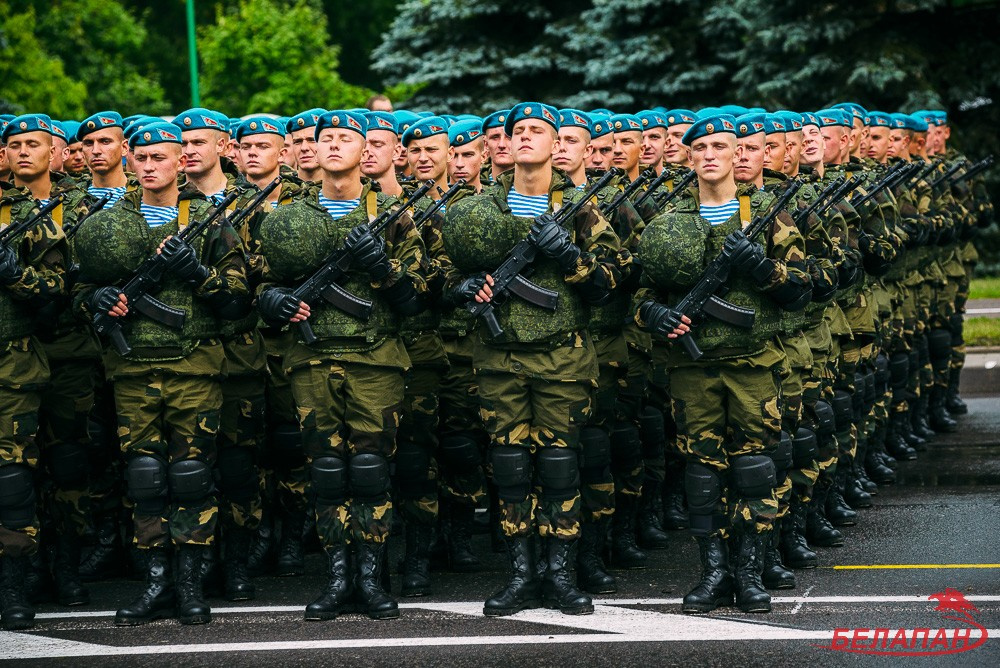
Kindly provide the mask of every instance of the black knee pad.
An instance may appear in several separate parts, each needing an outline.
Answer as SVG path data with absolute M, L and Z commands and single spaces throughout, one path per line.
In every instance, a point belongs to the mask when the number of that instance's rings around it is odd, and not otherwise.
M 853 417 L 853 408 L 852 395 L 845 391 L 841 390 L 835 390 L 831 403 L 835 418 L 835 429 L 840 430 L 845 429 L 852 423 Z
M 427 448 L 411 441 L 399 441 L 395 458 L 395 469 L 397 477 L 400 481 L 407 479 L 426 478 L 431 464 L 431 457 Z
M 252 449 L 245 447 L 224 447 L 219 450 L 215 471 L 219 490 L 227 500 L 239 504 L 246 505 L 250 504 L 258 493 L 259 487 L 258 471 Z
M 889 359 L 886 354 L 881 353 L 876 357 L 875 364 L 875 391 L 879 396 L 883 396 L 888 392 L 891 376 L 889 369 Z
M 172 462 L 168 468 L 168 475 L 170 490 L 173 499 L 185 505 L 195 505 L 203 502 L 210 496 L 214 489 L 212 469 L 206 462 L 195 459 Z
M 532 465 L 530 453 L 526 447 L 500 445 L 492 448 L 490 455 L 494 483 L 497 485 L 499 497 L 505 501 L 514 502 L 522 501 L 529 495 L 532 483 Z
M 893 355 L 889 362 L 890 382 L 893 389 L 905 389 L 910 372 L 910 353 L 899 352 Z
M 821 439 L 826 439 L 831 437 L 835 434 L 836 428 L 836 416 L 835 411 L 831 403 L 823 400 L 818 400 L 815 405 L 814 410 L 816 417 L 816 435 Z
M 774 466 L 776 480 L 779 484 L 784 482 L 785 478 L 793 463 L 793 445 L 791 436 L 786 431 L 781 431 L 780 438 L 777 446 L 770 456 L 773 462 Z
M 916 366 L 922 367 L 926 365 L 930 362 L 929 342 L 927 333 L 915 338 L 916 349 L 918 354 L 918 365 Z M 912 359 L 911 360 L 911 368 L 913 368 Z
M 128 495 L 135 505 L 136 512 L 143 515 L 152 516 L 162 516 L 165 512 L 167 504 L 168 489 L 168 479 L 167 468 L 164 462 L 157 458 L 145 455 L 132 457 L 128 462 L 126 468 L 126 479 Z
M 665 448 L 665 422 L 663 414 L 659 409 L 651 406 L 645 406 L 641 411 L 638 421 L 643 458 L 652 458 L 661 456 Z
M 270 432 L 270 440 L 275 468 L 284 471 L 292 470 L 304 466 L 306 461 L 301 432 L 297 424 L 285 423 L 278 423 L 273 426 Z
M 872 410 L 878 398 L 876 390 L 876 376 L 875 372 L 870 372 L 864 375 L 863 396 L 863 401 L 864 405 L 863 409 L 864 415 L 868 415 Z
M 595 427 L 583 427 L 580 438 L 581 450 L 580 477 L 582 483 L 596 483 L 604 481 L 607 477 L 611 461 L 611 445 L 609 433 L 603 429 Z
M 617 472 L 626 473 L 632 471 L 642 463 L 642 445 L 638 428 L 630 422 L 618 422 L 613 426 L 610 442 L 611 467 Z
M 765 455 L 740 455 L 730 459 L 730 469 L 734 486 L 738 494 L 745 499 L 760 499 L 770 496 L 777 483 L 775 472 L 775 465 L 771 458 Z
M 956 312 L 949 317 L 948 329 L 949 329 L 952 335 L 951 345 L 954 347 L 964 343 L 963 337 L 964 319 L 964 315 L 960 312 Z
M 792 444 L 793 466 L 798 469 L 810 467 L 817 457 L 818 453 L 818 441 L 816 433 L 809 429 L 804 427 L 800 427 L 792 440 Z
M 45 457 L 52 480 L 56 487 L 65 488 L 81 485 L 86 482 L 89 465 L 88 450 L 86 444 L 71 441 L 56 443 L 47 449 Z
M 542 489 L 542 496 L 547 499 L 562 500 L 569 500 L 578 494 L 580 484 L 579 457 L 577 452 L 568 448 L 556 447 L 543 447 L 539 449 L 537 458 L 538 476 Z
M 685 488 L 689 510 L 690 531 L 694 535 L 705 535 L 726 527 L 726 516 L 720 512 L 723 484 L 721 476 L 715 470 L 696 462 L 688 463 L 685 472 Z
M 439 447 L 443 463 L 451 470 L 457 472 L 463 472 L 475 469 L 481 465 L 482 461 L 479 444 L 472 434 L 462 432 L 449 435 L 441 439 Z
M 326 456 L 313 459 L 310 468 L 311 490 L 321 505 L 334 506 L 342 505 L 346 502 L 348 491 L 348 469 L 347 462 L 341 457 Z
M 946 329 L 933 329 L 928 336 L 928 343 L 932 367 L 936 370 L 946 369 L 950 365 L 951 349 L 951 332 Z
M 25 464 L 11 464 L 0 467 L 0 525 L 9 530 L 19 530 L 31 526 L 34 520 L 36 509 L 36 497 L 32 470 Z
M 389 493 L 390 487 L 389 464 L 387 459 L 379 454 L 366 453 L 352 456 L 349 463 L 349 479 L 351 492 L 353 497 L 363 499 L 381 499 Z
M 105 449 L 112 444 L 118 445 L 118 438 L 112 427 L 104 421 L 92 418 L 88 418 L 88 426 L 89 446 L 98 448 Z

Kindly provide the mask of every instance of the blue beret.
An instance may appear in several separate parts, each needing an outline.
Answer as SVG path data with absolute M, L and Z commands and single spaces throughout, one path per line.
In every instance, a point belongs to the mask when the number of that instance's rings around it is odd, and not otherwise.
M 279 119 L 274 119 L 262 116 L 255 116 L 241 122 L 237 127 L 234 134 L 234 138 L 239 142 L 243 137 L 262 134 L 272 134 L 277 135 L 283 138 L 285 135 L 285 130 Z
M 66 133 L 66 138 L 68 143 L 72 144 L 81 141 L 77 136 L 81 123 L 75 121 L 69 120 L 67 121 L 62 121 L 62 125 Z
M 14 119 L 16 115 L 10 114 L 0 114 L 0 120 L 8 122 Z
M 181 113 L 172 120 L 172 123 L 184 130 L 209 129 L 224 132 L 229 132 L 229 118 L 218 112 L 203 108 L 192 108 Z
M 630 114 L 617 114 L 608 119 L 616 133 L 633 131 L 640 132 L 643 130 L 643 125 L 641 120 L 638 116 Z
M 594 117 L 591 112 L 591 115 L 593 122 L 591 133 L 592 140 L 613 133 L 613 125 L 610 120 L 610 117 Z
M 928 110 L 920 110 L 912 113 L 911 115 L 924 121 L 928 126 L 933 125 L 938 125 L 937 120 L 936 114 L 932 111 Z
M 393 114 L 397 122 L 397 133 L 405 132 L 412 124 L 420 120 L 422 117 L 416 113 L 406 110 L 395 110 Z
M 947 125 L 948 121 L 948 115 L 946 111 L 942 110 L 934 110 L 933 112 L 936 120 L 936 124 L 940 126 L 943 125 Z
M 5 143 L 9 137 L 30 132 L 41 131 L 52 135 L 52 121 L 48 115 L 42 114 L 25 114 L 11 119 L 3 132 L 2 138 Z
M 505 132 L 508 136 L 512 136 L 514 125 L 519 122 L 526 119 L 537 119 L 550 125 L 558 132 L 559 126 L 558 110 L 553 106 L 537 102 L 523 102 L 513 106 L 504 123 L 504 128 Z
M 774 114 L 784 120 L 786 129 L 786 132 L 793 131 L 801 131 L 803 124 L 803 118 L 801 114 L 791 111 L 784 110 L 776 112 Z
M 173 143 L 182 144 L 181 133 L 176 124 L 167 122 L 157 119 L 157 121 L 148 123 L 137 131 L 133 133 L 129 140 L 129 147 L 134 148 L 140 146 L 147 146 L 162 143 Z
M 718 114 L 714 116 L 707 116 L 694 122 L 683 135 L 682 142 L 684 145 L 689 146 L 696 140 L 702 137 L 718 133 L 725 133 L 736 134 L 736 120 L 732 115 L 724 114 Z
M 927 132 L 929 129 L 929 125 L 927 121 L 920 117 L 912 115 L 908 115 L 910 120 L 911 129 L 917 132 Z
M 838 126 L 848 128 L 853 128 L 853 114 L 842 109 L 829 108 L 815 112 L 820 128 L 825 127 Z
M 689 124 L 694 123 L 697 118 L 695 112 L 685 109 L 674 109 L 667 112 L 666 118 L 669 125 Z
M 366 108 L 359 108 L 352 108 L 345 110 L 353 114 L 363 115 L 367 114 L 370 110 Z
M 566 108 L 559 110 L 559 117 L 560 127 L 578 127 L 586 129 L 592 134 L 593 132 L 593 121 L 589 114 L 577 109 Z
M 481 122 L 476 120 L 458 120 L 448 130 L 449 142 L 451 146 L 458 147 L 470 143 L 483 136 Z
M 765 131 L 767 134 L 778 133 L 783 133 L 787 131 L 788 123 L 785 118 L 777 114 L 769 113 L 765 115 Z
M 431 111 L 417 111 L 419 112 L 415 112 L 419 117 L 424 118 L 428 118 L 436 115 Z
M 590 111 L 589 114 L 593 116 L 605 118 L 609 118 L 615 115 L 615 112 L 609 109 L 605 108 L 598 108 Z
M 124 130 L 124 139 L 129 140 L 134 133 L 139 129 L 153 122 L 158 122 L 162 120 L 161 118 L 150 116 L 140 116 L 140 117 L 128 124 L 126 126 Z
M 125 128 L 126 124 L 119 113 L 114 111 L 106 111 L 93 114 L 82 121 L 77 132 L 77 140 L 81 140 L 87 135 L 98 130 L 111 127 Z
M 313 108 L 299 113 L 289 118 L 285 125 L 286 133 L 291 133 L 300 130 L 315 127 L 319 120 L 326 110 L 321 108 Z
M 893 121 L 893 127 L 897 129 L 905 129 L 917 132 L 927 132 L 927 124 L 918 118 L 902 113 L 893 113 L 889 115 Z
M 874 127 L 892 127 L 892 117 L 887 113 L 879 111 L 868 111 L 869 126 Z
M 314 137 L 318 140 L 320 134 L 324 129 L 333 128 L 343 129 L 353 131 L 365 137 L 368 126 L 367 120 L 364 116 L 349 111 L 341 110 L 333 110 L 325 113 L 321 116 L 315 127 Z
M 481 124 L 484 118 L 473 114 L 459 114 L 454 116 L 456 121 L 460 121 L 475 120 Z
M 61 121 L 57 120 L 52 120 L 50 133 L 55 137 L 59 137 L 68 143 L 68 140 L 65 129 Z
M 802 112 L 801 114 L 803 121 L 803 128 L 807 125 L 814 125 L 820 128 L 820 123 L 818 118 L 816 114 L 812 112 Z
M 652 108 L 652 110 L 664 115 L 666 114 L 668 110 L 665 107 L 661 106 L 656 106 Z
M 147 114 L 134 114 L 130 116 L 123 118 L 123 128 L 126 127 L 136 120 L 147 117 Z
M 4 118 L 0 118 L 0 146 L 4 143 L 3 137 L 4 135 L 4 131 L 9 124 L 9 121 Z
M 439 114 L 438 117 L 444 120 L 447 126 L 450 127 L 457 121 L 454 115 L 446 114 Z
M 449 125 L 445 119 L 439 116 L 431 116 L 422 119 L 412 124 L 407 130 L 402 133 L 401 141 L 404 146 L 408 146 L 410 142 L 416 139 L 423 139 L 442 134 L 447 134 Z
M 498 110 L 486 116 L 483 121 L 481 127 L 484 134 L 490 129 L 501 127 L 503 127 L 510 110 Z
M 751 110 L 740 105 L 730 104 L 719 107 L 719 111 L 722 113 L 731 115 L 737 118 L 751 112 Z
M 399 134 L 399 126 L 396 118 L 394 114 L 390 112 L 380 111 L 368 111 L 365 115 L 368 122 L 368 130 L 382 130 L 389 131 L 395 134 Z
M 845 110 L 852 114 L 852 117 L 862 120 L 863 123 L 868 113 L 860 104 L 850 102 L 844 102 L 833 105 L 833 108 Z
M 726 113 L 721 110 L 721 107 L 705 107 L 697 112 L 695 116 L 699 119 L 720 115 Z
M 644 110 L 639 112 L 635 115 L 641 122 L 644 130 L 649 130 L 657 127 L 664 128 L 669 127 L 664 112 L 653 110 Z
M 766 113 L 747 113 L 736 118 L 736 134 L 738 138 L 744 138 L 765 132 L 766 128 Z
M 749 107 L 751 108 L 747 108 L 746 112 L 749 113 L 767 113 L 766 109 L 762 107 Z

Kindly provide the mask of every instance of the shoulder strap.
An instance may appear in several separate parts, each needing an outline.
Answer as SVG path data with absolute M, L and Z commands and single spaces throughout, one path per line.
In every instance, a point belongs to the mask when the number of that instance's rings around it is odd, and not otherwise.
M 188 199 L 184 199 L 178 205 L 178 231 L 184 229 L 188 224 L 190 220 L 190 205 L 192 200 Z
M 738 196 L 739 204 L 739 209 L 740 219 L 743 227 L 746 227 L 752 221 L 751 210 L 751 199 L 749 194 L 743 194 Z
M 11 223 L 12 214 L 11 213 L 12 207 L 9 203 L 0 206 L 0 230 L 7 228 Z
M 378 216 L 378 211 L 377 192 L 374 190 L 369 190 L 366 197 L 366 212 L 368 217 L 369 223 L 373 222 Z
M 59 227 L 62 227 L 63 221 L 63 215 L 64 209 L 63 204 L 61 201 L 51 213 L 50 217 L 55 224 Z
M 563 194 L 564 194 L 562 190 L 557 190 L 552 193 L 551 199 L 552 209 L 553 213 L 557 211 L 562 207 L 563 201 Z

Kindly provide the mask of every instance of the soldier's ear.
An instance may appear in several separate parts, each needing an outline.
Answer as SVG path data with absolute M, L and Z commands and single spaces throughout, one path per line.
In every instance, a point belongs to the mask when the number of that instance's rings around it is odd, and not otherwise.
M 449 146 L 448 148 L 447 155 L 447 159 L 446 161 L 450 163 L 453 159 L 455 155 L 455 150 L 453 146 Z

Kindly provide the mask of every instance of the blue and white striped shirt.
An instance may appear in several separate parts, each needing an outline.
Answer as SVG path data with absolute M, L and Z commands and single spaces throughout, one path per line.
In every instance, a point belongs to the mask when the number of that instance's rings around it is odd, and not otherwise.
M 326 197 L 320 194 L 319 199 L 320 204 L 334 220 L 341 218 L 349 214 L 357 208 L 360 204 L 360 198 L 345 200 L 334 200 Z
M 88 186 L 88 192 L 99 199 L 110 193 L 111 197 L 103 208 L 109 208 L 118 202 L 121 197 L 125 194 L 126 188 L 125 186 L 117 187 L 102 187 Z
M 157 206 L 140 203 L 140 211 L 150 227 L 159 227 L 177 218 L 179 213 L 179 208 L 176 206 Z
M 739 210 L 739 201 L 735 198 L 724 204 L 720 205 L 712 205 L 700 204 L 700 215 L 707 220 L 714 226 L 723 224 L 734 214 Z
M 548 210 L 549 202 L 549 195 L 524 196 L 518 193 L 512 187 L 507 196 L 507 203 L 510 208 L 513 215 L 525 217 L 535 217 L 544 213 Z
M 225 198 L 226 194 L 225 189 L 213 194 L 208 195 L 207 198 L 215 205 L 217 205 Z

